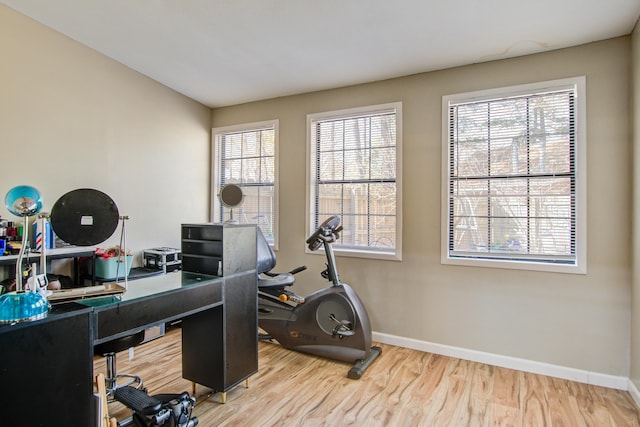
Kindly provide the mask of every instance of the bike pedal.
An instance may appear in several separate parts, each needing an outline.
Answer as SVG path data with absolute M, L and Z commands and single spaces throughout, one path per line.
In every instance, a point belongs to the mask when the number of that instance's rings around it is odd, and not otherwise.
M 341 337 L 349 337 L 355 335 L 355 331 L 351 330 L 339 330 L 341 331 L 336 331 L 336 334 L 340 336 Z
M 161 409 L 162 405 L 161 401 L 149 395 L 145 392 L 137 389 L 131 386 L 124 386 L 126 387 L 116 388 L 114 395 L 115 399 L 136 412 L 146 416 L 155 414 Z

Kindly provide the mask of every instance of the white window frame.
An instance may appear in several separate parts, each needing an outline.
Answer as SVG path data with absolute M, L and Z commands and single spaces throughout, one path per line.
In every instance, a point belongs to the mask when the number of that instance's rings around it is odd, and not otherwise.
M 586 186 L 587 182 L 586 127 L 586 77 L 577 77 L 466 93 L 443 96 L 442 101 L 442 159 L 441 264 L 528 270 L 578 274 L 586 274 L 587 270 L 587 234 L 586 230 L 587 218 Z M 575 198 L 575 216 L 576 250 L 575 259 L 572 264 L 559 264 L 541 261 L 526 261 L 501 258 L 468 258 L 451 256 L 449 250 L 449 187 L 450 183 L 449 168 L 449 105 L 465 102 L 480 101 L 506 98 L 563 89 L 574 89 L 576 94 L 575 107 L 576 119 L 575 126 L 576 138 L 575 167 L 576 181 Z
M 274 132 L 274 199 L 272 216 L 273 220 L 271 226 L 274 240 L 269 244 L 276 250 L 278 249 L 279 239 L 279 169 L 278 165 L 279 157 L 279 119 L 263 121 L 213 128 L 212 133 L 211 154 L 212 158 L 211 165 L 211 206 L 210 219 L 213 223 L 222 221 L 218 214 L 221 206 L 218 196 L 220 190 L 221 174 L 219 163 L 220 157 L 220 137 L 227 134 L 256 131 L 262 129 L 273 128 Z
M 394 111 L 396 118 L 396 174 L 395 178 L 396 190 L 395 198 L 396 202 L 395 219 L 395 247 L 389 251 L 369 250 L 362 248 L 352 248 L 341 246 L 339 241 L 333 245 L 334 253 L 339 256 L 400 261 L 402 257 L 402 146 L 402 102 L 397 102 L 318 113 L 307 114 L 307 206 L 306 225 L 307 233 L 311 234 L 314 230 L 315 204 L 315 191 L 316 183 L 315 178 L 316 144 L 315 137 L 316 123 L 327 120 L 336 119 L 344 119 L 378 113 Z M 306 253 L 318 253 L 311 251 L 307 248 Z

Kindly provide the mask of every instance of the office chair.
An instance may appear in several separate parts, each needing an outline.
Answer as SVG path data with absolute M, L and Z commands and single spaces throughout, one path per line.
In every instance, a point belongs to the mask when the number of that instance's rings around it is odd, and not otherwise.
M 144 330 L 134 334 L 103 343 L 94 346 L 94 355 L 106 357 L 106 392 L 108 400 L 111 401 L 114 399 L 114 391 L 118 388 L 135 384 L 135 388 L 140 389 L 143 387 L 143 382 L 140 376 L 129 374 L 117 374 L 116 365 L 116 353 L 138 345 L 144 340 L 145 331 Z M 128 380 L 119 382 L 117 380 L 125 378 Z

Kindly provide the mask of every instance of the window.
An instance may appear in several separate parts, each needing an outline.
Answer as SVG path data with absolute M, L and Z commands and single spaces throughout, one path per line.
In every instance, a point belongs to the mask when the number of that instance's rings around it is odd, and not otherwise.
M 581 273 L 586 273 L 586 222 L 585 177 L 586 167 L 585 104 L 584 100 L 585 78 L 581 77 L 529 85 L 443 97 L 443 241 L 442 263 Z
M 277 196 L 276 179 L 277 175 L 276 164 L 278 133 L 278 120 L 255 123 L 213 129 L 213 161 L 214 169 L 212 175 L 212 221 L 222 222 L 228 220 L 233 213 L 233 219 L 241 223 L 258 224 L 268 242 L 276 246 L 277 231 Z M 224 185 L 230 183 L 238 185 L 242 188 L 244 195 L 243 204 L 232 211 L 221 205 L 218 198 L 219 191 Z
M 401 190 L 400 175 L 402 114 L 400 102 L 361 108 L 308 115 L 310 190 L 308 232 L 313 232 L 329 215 L 339 215 L 343 229 L 340 240 L 333 246 L 337 254 L 392 259 L 401 259 Z

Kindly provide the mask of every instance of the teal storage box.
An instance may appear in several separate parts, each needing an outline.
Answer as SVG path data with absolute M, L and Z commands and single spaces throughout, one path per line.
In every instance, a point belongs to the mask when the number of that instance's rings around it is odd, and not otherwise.
M 125 261 L 124 257 L 118 257 L 106 258 L 96 257 L 95 264 L 95 275 L 97 278 L 110 280 L 112 279 L 116 279 L 116 273 L 118 274 L 118 278 L 122 278 L 129 275 L 131 269 L 131 265 L 134 257 L 131 255 L 126 256 L 126 274 L 125 271 Z

